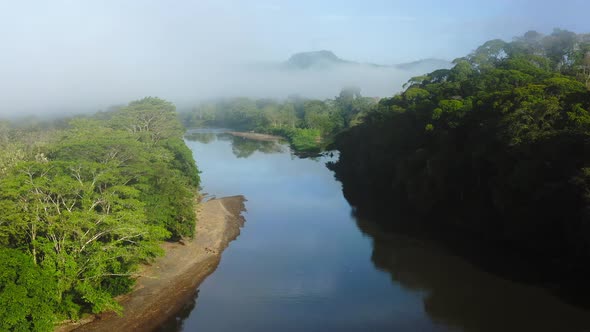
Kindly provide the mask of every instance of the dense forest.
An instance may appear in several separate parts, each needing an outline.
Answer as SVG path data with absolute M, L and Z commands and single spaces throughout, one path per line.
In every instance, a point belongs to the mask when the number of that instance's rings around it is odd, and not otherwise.
M 426 75 L 412 78 L 406 85 L 403 93 L 380 100 L 377 106 L 365 115 L 362 122 L 337 136 L 334 145 L 340 152 L 340 160 L 331 166 L 343 183 L 345 195 L 359 213 L 389 211 L 388 216 L 381 219 L 392 224 L 405 224 L 426 229 L 442 229 L 469 237 L 487 239 L 574 269 L 587 269 L 590 253 L 590 35 L 580 35 L 556 28 L 549 36 L 531 31 L 509 42 L 493 40 L 487 42 L 465 57 L 456 59 L 452 69 L 437 70 Z
M 338 161 L 329 165 L 343 185 L 344 194 L 359 215 L 378 215 L 382 223 L 415 229 L 437 230 L 485 240 L 537 256 L 575 271 L 587 272 L 590 255 L 590 36 L 557 29 L 547 36 L 531 31 L 511 41 L 490 40 L 465 57 L 455 60 L 452 69 L 442 69 L 410 79 L 400 94 L 380 100 L 362 96 L 359 88 L 345 88 L 335 99 L 315 100 L 293 97 L 283 100 L 236 98 L 203 102 L 192 110 L 178 115 L 172 103 L 151 96 L 105 112 L 52 122 L 32 123 L 0 123 L 0 331 L 49 331 L 57 322 L 78 318 L 83 314 L 122 309 L 113 298 L 131 290 L 138 266 L 161 254 L 160 242 L 194 236 L 196 218 L 194 207 L 200 177 L 191 152 L 183 141 L 184 127 L 214 126 L 279 135 L 288 139 L 296 152 L 316 152 L 333 148 L 341 153 Z M 273 142 L 255 143 L 231 136 L 234 155 L 245 158 L 256 151 L 271 152 L 281 148 Z M 206 141 L 212 136 L 194 133 L 189 138 Z
M 192 154 L 183 142 L 184 129 L 178 120 L 174 104 L 152 97 L 136 101 L 116 110 L 49 123 L 23 124 L 0 122 L 0 331 L 51 331 L 55 323 L 67 319 L 74 319 L 87 312 L 97 313 L 109 310 L 120 311 L 121 306 L 112 298 L 131 289 L 138 264 L 147 262 L 161 253 L 160 242 L 193 236 L 196 221 L 194 206 L 199 177 Z
M 182 113 L 181 118 L 184 125 L 189 128 L 205 126 L 224 127 L 238 130 L 274 134 L 287 138 L 296 152 L 319 152 L 329 145 L 336 134 L 360 122 L 363 116 L 376 105 L 376 99 L 362 96 L 359 88 L 350 87 L 342 90 L 336 98 L 325 100 L 312 100 L 294 96 L 288 98 L 284 102 L 270 99 L 231 98 L 202 103 L 189 112 Z

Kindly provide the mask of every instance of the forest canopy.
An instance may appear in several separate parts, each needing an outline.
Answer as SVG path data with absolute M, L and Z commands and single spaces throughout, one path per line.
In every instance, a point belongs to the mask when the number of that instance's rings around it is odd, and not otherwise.
M 333 99 L 321 100 L 306 99 L 298 96 L 292 96 L 283 101 L 268 99 L 233 98 L 201 103 L 189 112 L 181 114 L 183 124 L 187 127 L 214 126 L 219 127 L 225 127 L 237 130 L 250 131 L 279 135 L 288 139 L 295 150 L 301 152 L 319 152 L 332 142 L 333 137 L 338 133 L 356 124 L 361 122 L 366 113 L 376 105 L 377 98 L 363 97 L 359 88 L 353 87 L 343 88 L 338 96 Z
M 282 101 L 265 99 L 235 98 L 202 103 L 189 112 L 178 115 L 173 103 L 151 96 L 110 111 L 49 123 L 15 124 L 0 121 L 0 329 L 11 331 L 48 331 L 59 321 L 78 318 L 83 314 L 122 309 L 113 297 L 131 290 L 138 266 L 161 254 L 160 242 L 194 236 L 195 224 L 194 199 L 201 179 L 191 152 L 183 141 L 184 127 L 214 126 L 286 136 L 296 151 L 315 152 L 332 147 L 340 151 L 340 161 L 330 165 L 343 185 L 345 195 L 358 212 L 396 209 L 409 218 L 385 217 L 390 224 L 408 221 L 419 227 L 440 229 L 497 241 L 578 269 L 590 258 L 590 36 L 557 29 L 547 36 L 531 30 L 510 42 L 490 40 L 465 57 L 454 60 L 454 66 L 409 79 L 402 93 L 383 99 L 363 97 L 358 88 L 346 88 L 333 99 L 315 101 L 294 96 Z M 246 156 L 260 147 L 246 144 L 236 147 L 237 156 Z M 275 146 L 269 145 L 262 148 L 272 152 Z
M 438 70 L 412 79 L 406 84 L 404 93 L 380 100 L 376 107 L 365 116 L 362 123 L 336 137 L 335 146 L 341 153 L 340 160 L 332 167 L 344 185 L 345 193 L 353 205 L 361 207 L 370 204 L 368 210 L 396 206 L 418 224 L 428 228 L 437 227 L 486 238 L 581 267 L 590 255 L 590 36 L 557 29 L 547 36 L 531 31 L 509 42 L 493 40 L 487 42 L 465 57 L 456 59 L 453 68 Z
M 161 253 L 160 241 L 193 236 L 195 227 L 195 196 L 199 183 L 199 175 L 191 152 L 184 143 L 182 136 L 184 131 L 177 117 L 174 104 L 157 98 L 147 97 L 110 112 L 100 112 L 92 116 L 76 117 L 52 126 L 12 126 L 6 123 L 0 126 L 0 150 L 2 154 L 0 169 L 0 322 L 0 329 L 11 331 L 49 331 L 55 322 L 66 319 L 74 319 L 86 312 L 98 313 L 107 310 L 121 311 L 121 306 L 112 298 L 131 289 L 138 264 L 147 262 Z

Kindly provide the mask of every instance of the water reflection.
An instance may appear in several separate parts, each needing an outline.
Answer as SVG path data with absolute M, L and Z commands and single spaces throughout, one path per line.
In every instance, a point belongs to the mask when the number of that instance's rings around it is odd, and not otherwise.
M 434 322 L 464 331 L 590 331 L 590 312 L 563 302 L 544 290 L 531 286 L 527 286 L 497 277 L 476 268 L 462 259 L 447 253 L 434 245 L 397 234 L 385 231 L 376 223 L 360 218 L 356 220 L 359 229 L 373 239 L 373 250 L 371 260 L 378 269 L 388 272 L 393 283 L 400 284 L 408 290 L 424 292 L 423 301 L 424 309 Z
M 215 140 L 217 135 L 216 133 L 212 132 L 202 132 L 194 131 L 186 134 L 185 137 L 187 140 L 192 141 L 201 142 L 199 143 L 207 144 Z
M 196 141 L 204 144 L 208 144 L 216 140 L 229 141 L 231 144 L 233 154 L 238 158 L 247 158 L 256 152 L 259 152 L 267 154 L 278 153 L 284 152 L 283 145 L 276 141 L 262 141 L 239 137 L 232 135 L 221 130 L 199 130 L 197 131 L 192 131 L 186 134 L 185 138 L 190 141 Z
M 167 320 L 159 327 L 154 332 L 178 332 L 183 330 L 185 320 L 189 317 L 191 312 L 195 309 L 199 291 L 197 288 L 194 295 L 191 300 L 187 301 L 179 312 L 175 313 L 175 315 Z
M 278 153 L 283 152 L 282 147 L 275 141 L 260 141 L 239 137 L 233 136 L 229 134 L 225 134 L 225 136 L 229 136 L 231 139 L 232 147 L 232 151 L 234 155 L 238 158 L 246 158 L 251 156 L 255 152 L 261 152 L 267 154 Z
M 429 332 L 454 331 L 590 331 L 590 312 L 567 304 L 542 289 L 506 280 L 482 270 L 432 244 L 385 230 L 376 224 L 377 216 L 351 218 L 349 205 L 343 197 L 341 184 L 335 181 L 331 172 L 323 166 L 329 156 L 315 160 L 298 158 L 291 154 L 288 147 L 279 143 L 251 141 L 225 134 L 223 130 L 205 130 L 194 136 L 192 131 L 187 138 L 201 169 L 204 190 L 219 196 L 243 194 L 248 198 L 248 227 L 224 254 L 218 270 L 201 285 L 198 310 L 194 310 L 196 297 L 162 331 L 344 331 L 425 331 Z

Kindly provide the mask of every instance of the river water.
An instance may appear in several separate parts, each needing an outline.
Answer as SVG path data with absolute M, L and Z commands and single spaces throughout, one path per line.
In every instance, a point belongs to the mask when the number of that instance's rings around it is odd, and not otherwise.
M 324 164 L 333 157 L 326 156 L 315 159 L 301 159 L 291 154 L 287 145 L 270 142 L 259 142 L 230 136 L 220 131 L 204 130 L 187 134 L 187 140 L 201 171 L 203 192 L 219 197 L 240 194 L 246 197 L 246 222 L 241 234 L 224 253 L 219 267 L 200 287 L 195 296 L 176 317 L 161 327 L 161 331 L 464 331 L 590 331 L 590 311 L 567 304 L 542 289 L 502 279 L 484 271 L 430 243 L 398 234 L 386 233 L 373 221 L 356 219 L 342 193 L 340 184 Z

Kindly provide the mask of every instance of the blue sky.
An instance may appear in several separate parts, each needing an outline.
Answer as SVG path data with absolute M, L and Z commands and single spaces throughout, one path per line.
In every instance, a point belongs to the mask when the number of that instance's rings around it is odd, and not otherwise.
M 440 57 L 449 59 L 463 55 L 487 40 L 494 38 L 510 39 L 531 29 L 547 33 L 555 26 L 579 32 L 590 32 L 590 1 L 584 0 L 547 1 L 543 0 L 500 0 L 478 1 L 452 0 L 448 1 L 426 0 L 417 1 L 381 0 L 352 1 L 348 0 L 300 0 L 296 1 L 276 0 L 240 0 L 158 1 L 144 0 L 70 1 L 57 0 L 48 2 L 21 1 L 5 2 L 0 5 L 1 15 L 2 38 L 18 45 L 20 40 L 34 44 L 52 43 L 56 48 L 77 46 L 77 51 L 84 51 L 92 39 L 94 46 L 114 44 L 127 54 L 150 52 L 165 53 L 166 49 L 157 49 L 158 45 L 145 44 L 151 40 L 174 51 L 185 48 L 192 52 L 215 57 L 257 60 L 281 60 L 298 51 L 330 49 L 342 57 L 357 60 L 382 63 L 391 63 L 427 57 Z M 54 52 L 49 45 L 45 45 L 45 51 Z
M 448 1 L 427 0 L 417 1 L 380 0 L 362 1 L 304 1 L 270 1 L 258 2 L 245 12 L 254 14 L 258 20 L 256 32 L 270 44 L 275 44 L 277 52 L 291 52 L 301 49 L 331 49 L 345 57 L 375 62 L 389 62 L 404 61 L 424 57 L 454 58 L 463 55 L 487 40 L 495 38 L 510 39 L 531 29 L 549 33 L 556 26 L 580 32 L 590 32 L 590 1 L 578 0 L 551 1 L 509 0 L 473 1 L 456 0 Z
M 172 95 L 180 87 L 170 85 L 164 87 L 162 82 L 176 82 L 205 89 L 231 64 L 285 60 L 295 52 L 328 49 L 345 59 L 382 64 L 391 64 L 431 57 L 451 60 L 466 54 L 487 40 L 497 38 L 508 39 L 532 29 L 548 34 L 555 26 L 579 32 L 590 32 L 590 0 L 490 0 L 486 1 L 442 0 L 368 0 L 362 1 L 340 0 L 297 0 L 197 0 L 193 1 L 169 0 L 45 0 L 0 1 L 0 39 L 2 43 L 0 59 L 0 97 L 16 107 L 34 103 L 31 95 L 39 96 L 40 104 L 58 104 L 65 100 L 72 104 L 106 100 L 105 96 L 117 101 L 144 94 Z M 230 81 L 218 81 L 220 87 L 231 86 L 232 72 L 225 72 Z

